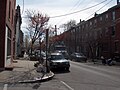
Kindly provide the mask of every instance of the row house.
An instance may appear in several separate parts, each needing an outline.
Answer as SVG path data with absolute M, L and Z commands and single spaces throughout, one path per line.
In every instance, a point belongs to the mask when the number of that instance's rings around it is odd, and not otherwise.
M 3 69 L 13 66 L 12 65 L 14 50 L 13 46 L 14 48 L 14 37 L 15 39 L 14 34 L 14 28 L 15 30 L 14 25 L 15 16 L 14 18 L 15 14 L 15 10 L 16 0 L 0 0 L 0 13 L 1 11 L 0 18 L 1 18 L 0 21 L 0 69 L 4 70 Z
M 24 35 L 21 29 L 22 20 L 21 16 L 20 7 L 18 4 L 16 11 L 15 18 L 15 33 L 14 31 L 15 35 L 15 44 L 14 42 L 15 47 L 15 51 L 14 55 L 16 55 L 13 57 L 17 58 L 18 57 L 22 57 L 24 53 L 23 46 L 24 48 L 23 43 L 23 37 Z
M 110 58 L 114 56 L 112 55 L 119 54 L 120 54 L 120 3 L 117 4 L 117 5 L 109 9 L 105 12 L 101 14 L 95 14 L 94 17 L 86 21 L 81 21 L 80 19 L 80 23 L 79 23 L 74 27 L 73 27 L 66 32 L 63 33 L 66 33 L 67 37 L 65 38 L 64 39 L 65 44 L 67 45 L 69 53 L 70 52 L 80 52 L 84 53 L 87 57 L 98 58 L 102 55 L 107 58 Z

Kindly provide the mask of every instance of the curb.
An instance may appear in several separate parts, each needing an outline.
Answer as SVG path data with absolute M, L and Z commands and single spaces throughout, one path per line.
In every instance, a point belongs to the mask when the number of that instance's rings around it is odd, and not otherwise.
M 47 76 L 46 74 L 43 78 L 36 78 L 33 80 L 28 80 L 20 81 L 17 83 L 32 83 L 43 82 L 51 79 L 56 75 L 52 72 L 49 73 L 52 74 Z

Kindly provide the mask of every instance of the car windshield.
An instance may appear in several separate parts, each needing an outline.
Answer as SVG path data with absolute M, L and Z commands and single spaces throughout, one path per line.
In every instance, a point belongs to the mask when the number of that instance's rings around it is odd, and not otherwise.
M 83 54 L 81 53 L 75 53 L 76 56 L 83 56 Z
M 56 45 L 54 49 L 56 50 L 54 51 L 62 51 L 66 50 L 66 46 L 62 45 Z
M 51 55 L 51 60 L 57 60 L 64 59 L 64 56 L 62 55 Z

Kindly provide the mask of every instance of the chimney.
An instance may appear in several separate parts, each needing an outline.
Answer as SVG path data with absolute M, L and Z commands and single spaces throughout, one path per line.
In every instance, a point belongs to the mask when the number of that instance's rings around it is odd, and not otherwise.
M 119 0 L 117 0 L 117 4 L 119 4 Z
M 81 20 L 80 18 L 80 22 L 81 24 Z
M 55 25 L 55 36 L 57 36 L 57 25 Z
M 98 16 L 98 15 L 95 11 L 94 17 Z

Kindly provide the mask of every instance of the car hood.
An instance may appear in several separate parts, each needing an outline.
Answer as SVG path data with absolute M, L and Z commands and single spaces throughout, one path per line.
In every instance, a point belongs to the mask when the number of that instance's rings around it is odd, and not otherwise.
M 51 60 L 51 62 L 70 62 L 68 60 L 64 59 L 60 60 Z
M 85 58 L 85 56 L 81 56 L 77 55 L 76 57 L 83 58 Z

